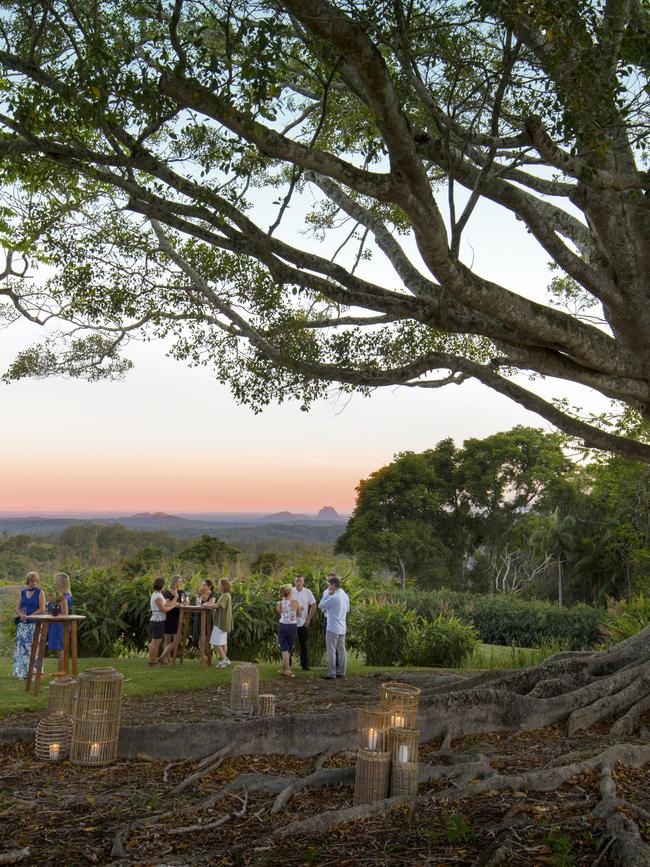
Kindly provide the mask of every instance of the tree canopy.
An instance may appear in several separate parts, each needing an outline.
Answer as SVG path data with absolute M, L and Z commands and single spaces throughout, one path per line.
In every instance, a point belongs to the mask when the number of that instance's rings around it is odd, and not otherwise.
M 405 452 L 358 484 L 355 508 L 345 533 L 337 542 L 337 550 L 354 554 L 361 568 L 386 567 L 399 576 L 404 586 L 408 577 L 423 587 L 448 586 L 466 588 L 469 563 L 482 551 L 486 553 L 493 571 L 495 557 L 508 543 L 517 520 L 563 486 L 562 476 L 570 470 L 556 435 L 521 426 L 480 440 L 468 439 L 460 449 L 449 438 L 423 453 Z
M 177 358 L 211 366 L 239 399 L 256 407 L 292 396 L 306 406 L 333 382 L 348 390 L 394 385 L 429 389 L 474 378 L 592 446 L 650 462 L 647 427 L 650 416 L 650 179 L 646 170 L 650 49 L 650 8 L 647 0 L 233 0 L 152 0 L 138 3 L 92 0 L 7 0 L 0 18 L 0 178 L 4 191 L 0 230 L 9 253 L 0 290 L 6 297 L 5 316 L 25 315 L 40 323 L 58 315 L 73 323 L 73 336 L 61 350 L 55 338 L 20 354 L 5 378 L 66 372 L 79 376 L 121 375 L 129 365 L 117 354 L 131 333 L 171 337 Z M 522 225 L 555 268 L 548 303 L 528 298 L 527 287 L 500 285 L 465 261 L 462 245 L 480 200 L 489 201 Z M 542 376 L 573 382 L 597 391 L 623 408 L 623 423 L 608 427 L 539 395 L 533 383 Z M 51 266 L 46 284 L 36 288 L 24 277 L 29 258 Z M 313 237 L 296 239 L 296 226 L 310 229 Z M 381 269 L 364 268 L 372 255 Z

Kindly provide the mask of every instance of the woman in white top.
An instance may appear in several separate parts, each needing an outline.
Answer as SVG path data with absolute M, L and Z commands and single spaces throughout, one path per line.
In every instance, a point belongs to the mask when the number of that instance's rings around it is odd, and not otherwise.
M 162 592 L 165 583 L 163 578 L 157 578 L 153 585 L 153 591 L 150 598 L 151 618 L 151 641 L 149 649 L 149 666 L 154 666 L 164 661 L 174 646 L 173 642 L 167 645 L 158 659 L 158 654 L 160 643 L 164 638 L 166 613 L 179 605 L 177 599 L 166 600 Z
M 280 594 L 280 599 L 276 606 L 279 615 L 278 632 L 278 639 L 282 655 L 282 669 L 279 673 L 291 677 L 295 677 L 290 667 L 290 657 L 297 633 L 297 623 L 298 615 L 302 608 L 296 599 L 291 599 L 292 585 L 286 584 L 281 587 Z

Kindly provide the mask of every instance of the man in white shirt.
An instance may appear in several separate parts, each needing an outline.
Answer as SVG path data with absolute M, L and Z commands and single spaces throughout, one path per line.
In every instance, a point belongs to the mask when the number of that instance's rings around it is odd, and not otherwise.
M 295 583 L 292 589 L 290 598 L 298 601 L 300 607 L 297 619 L 297 634 L 300 651 L 300 662 L 303 670 L 309 670 L 308 641 L 308 632 L 310 624 L 316 612 L 316 600 L 311 590 L 305 587 L 303 574 L 295 576 Z
M 328 580 L 328 588 L 325 592 L 319 604 L 319 608 L 325 612 L 327 617 L 326 644 L 328 667 L 328 673 L 323 675 L 323 679 L 333 679 L 337 677 L 345 677 L 347 660 L 345 642 L 347 615 L 349 611 L 349 599 L 347 595 L 340 587 L 340 580 L 334 575 L 329 575 Z

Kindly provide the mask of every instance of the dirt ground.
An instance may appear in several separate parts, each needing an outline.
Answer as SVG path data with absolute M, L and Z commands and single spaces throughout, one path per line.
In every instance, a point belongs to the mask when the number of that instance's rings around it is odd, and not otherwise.
M 486 846 L 507 832 L 510 850 L 506 865 L 607 866 L 609 857 L 603 845 L 603 823 L 591 814 L 599 799 L 597 774 L 589 772 L 570 779 L 559 789 L 545 793 L 516 788 L 466 796 L 460 801 L 437 802 L 435 795 L 449 783 L 434 781 L 421 785 L 416 803 L 385 815 L 306 835 L 298 832 L 279 842 L 270 836 L 294 820 L 304 820 L 327 811 L 352 806 L 353 790 L 349 784 L 300 791 L 277 815 L 270 813 L 277 793 L 238 787 L 226 793 L 223 789 L 243 775 L 273 780 L 281 786 L 312 772 L 318 760 L 278 755 L 232 756 L 180 794 L 172 795 L 173 788 L 197 769 L 194 761 L 171 764 L 146 759 L 93 769 L 37 762 L 31 743 L 0 747 L 0 854 L 28 848 L 20 863 L 27 865 L 217 865 L 221 867 L 240 865 L 341 865 L 433 865 L 478 865 Z M 563 726 L 553 726 L 533 732 L 489 735 L 455 741 L 450 755 L 437 755 L 438 743 L 422 744 L 420 762 L 438 765 L 484 757 L 501 773 L 513 774 L 542 767 L 568 753 L 593 756 L 611 744 L 606 725 L 567 737 Z M 318 680 L 285 681 L 278 677 L 279 712 L 325 710 L 336 704 L 354 706 L 379 697 L 378 678 L 354 678 L 329 685 L 326 698 Z M 222 688 L 125 701 L 125 721 L 182 720 L 213 718 L 212 707 L 228 699 Z M 619 797 L 650 813 L 647 767 L 636 770 L 617 766 L 615 780 Z M 355 754 L 344 752 L 329 757 L 321 764 L 326 768 L 354 766 Z M 118 833 L 123 843 L 123 857 L 111 857 L 113 842 Z M 650 841 L 650 820 L 640 826 L 645 839 Z M 24 715 L 2 725 L 24 723 L 35 715 Z M 642 721 L 642 728 L 650 725 L 650 716 Z
M 359 706 L 364 703 L 376 701 L 381 683 L 389 677 L 379 674 L 371 676 L 348 677 L 334 681 L 323 681 L 318 677 L 292 679 L 280 676 L 265 681 L 260 691 L 276 694 L 276 714 L 299 713 L 326 713 L 338 706 Z M 221 706 L 230 704 L 230 687 L 216 686 L 187 692 L 169 692 L 150 696 L 124 699 L 122 710 L 122 723 L 128 725 L 163 722 L 195 722 L 224 717 Z M 42 711 L 30 711 L 3 717 L 0 721 L 0 728 L 12 726 L 36 726 L 42 715 Z

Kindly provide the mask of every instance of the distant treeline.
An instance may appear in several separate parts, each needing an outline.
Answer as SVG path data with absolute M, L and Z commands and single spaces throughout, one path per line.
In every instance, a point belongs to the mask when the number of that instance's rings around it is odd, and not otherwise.
M 239 533 L 236 528 L 224 528 L 222 537 L 205 533 L 193 539 L 181 538 L 168 531 L 131 529 L 120 524 L 83 523 L 72 525 L 53 535 L 45 537 L 24 533 L 16 535 L 0 534 L 0 581 L 12 583 L 20 581 L 26 572 L 33 569 L 49 574 L 63 569 L 73 575 L 88 568 L 109 568 L 118 573 L 135 577 L 153 571 L 191 573 L 202 567 L 239 576 L 260 570 L 268 574 L 301 562 L 329 562 L 333 559 L 332 530 L 327 524 L 313 525 L 313 538 L 305 531 L 301 538 L 295 525 L 242 526 Z M 345 526 L 337 524 L 337 534 Z

